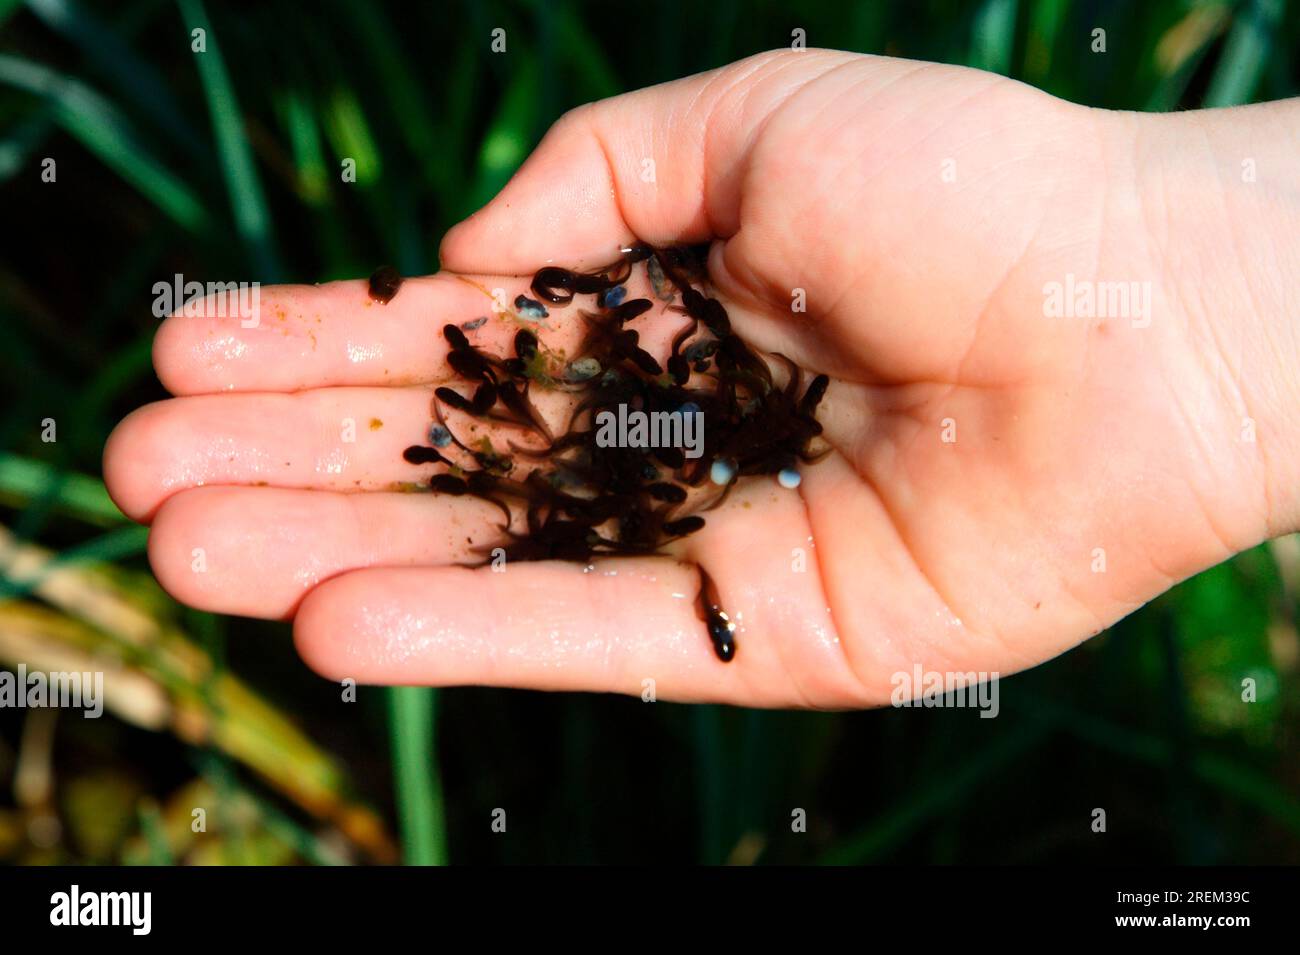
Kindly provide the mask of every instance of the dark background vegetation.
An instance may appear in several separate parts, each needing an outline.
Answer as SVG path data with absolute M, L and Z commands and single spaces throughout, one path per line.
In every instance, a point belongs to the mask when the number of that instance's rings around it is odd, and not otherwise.
M 173 275 L 306 282 L 364 275 L 384 261 L 409 274 L 435 270 L 439 235 L 494 194 L 559 113 L 582 102 L 695 72 L 789 42 L 800 27 L 811 45 L 983 66 L 1089 105 L 1158 111 L 1277 98 L 1296 93 L 1300 3 L 1080 0 L 740 3 L 437 2 L 433 3 L 0 0 L 0 316 L 0 589 L 0 666 L 107 669 L 116 713 L 95 721 L 56 711 L 0 710 L 0 859 L 15 862 L 573 861 L 1300 862 L 1300 705 L 1296 616 L 1300 547 L 1293 538 L 1259 548 L 1191 580 L 1079 650 L 1002 684 L 1002 716 L 983 721 L 971 710 L 897 710 L 834 714 L 755 711 L 481 689 L 432 691 L 362 688 L 354 705 L 296 660 L 287 627 L 185 611 L 157 590 L 143 557 L 145 533 L 117 515 L 98 480 L 101 445 L 116 419 L 162 393 L 150 369 L 152 283 Z M 340 183 L 340 158 L 357 159 L 358 182 Z M 492 28 L 507 29 L 508 53 L 489 53 Z M 57 158 L 57 183 L 40 182 L 42 158 Z M 207 54 L 190 52 L 193 28 L 207 28 Z M 207 807 L 207 832 L 191 832 L 192 807 Z M 507 809 L 508 834 L 491 832 L 491 812 Z M 1093 808 L 1107 809 L 1107 833 L 1090 830 Z M 1257 680 L 1258 702 L 1240 701 L 1244 678 Z M 791 832 L 793 809 L 807 811 L 808 832 Z M 57 420 L 57 443 L 40 440 L 45 418 Z M 1106 53 L 1092 53 L 1093 29 L 1106 30 Z

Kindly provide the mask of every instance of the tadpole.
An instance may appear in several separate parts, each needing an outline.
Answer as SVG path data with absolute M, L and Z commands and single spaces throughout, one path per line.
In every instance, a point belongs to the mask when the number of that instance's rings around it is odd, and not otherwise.
M 729 662 L 734 658 L 736 651 L 736 626 L 727 613 L 721 608 L 715 584 L 703 567 L 699 565 L 700 589 L 698 597 L 698 609 L 702 618 L 706 622 L 707 631 L 717 657 L 724 662 Z
M 403 281 L 402 277 L 395 267 L 387 264 L 376 269 L 371 275 L 369 279 L 368 293 L 370 298 L 383 304 L 387 304 L 397 293 Z

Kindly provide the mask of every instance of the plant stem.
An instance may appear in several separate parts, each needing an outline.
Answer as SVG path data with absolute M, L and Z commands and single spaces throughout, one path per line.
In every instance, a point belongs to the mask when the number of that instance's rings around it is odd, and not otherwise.
M 418 687 L 389 687 L 388 692 L 390 734 L 393 758 L 395 788 L 405 865 L 443 865 L 447 861 L 445 824 L 441 781 L 437 765 L 435 743 L 436 693 L 433 689 Z

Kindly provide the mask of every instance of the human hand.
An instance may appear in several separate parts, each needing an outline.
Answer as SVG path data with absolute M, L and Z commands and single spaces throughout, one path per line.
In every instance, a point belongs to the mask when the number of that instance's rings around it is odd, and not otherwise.
M 660 699 L 838 707 L 887 702 L 897 672 L 1011 672 L 1043 661 L 1092 635 L 1182 578 L 1295 525 L 1293 443 L 1286 425 L 1296 398 L 1282 353 L 1294 357 L 1294 290 L 1270 276 L 1294 273 L 1294 207 L 1205 189 L 1245 155 L 1286 156 L 1248 117 L 1197 126 L 1198 119 L 1101 113 L 1064 103 L 1012 81 L 966 69 L 810 50 L 773 54 L 580 109 L 562 119 L 496 201 L 445 237 L 443 267 L 513 296 L 538 266 L 597 267 L 633 237 L 659 246 L 712 240 L 710 279 L 736 330 L 759 351 L 780 352 L 833 381 L 818 413 L 833 453 L 805 470 L 798 492 L 750 479 L 668 558 L 600 559 L 593 564 L 512 563 L 504 574 L 458 566 L 495 533 L 500 514 L 482 501 L 392 491 L 433 471 L 403 463 L 402 448 L 424 441 L 432 382 L 449 378 L 440 327 L 486 311 L 482 292 L 448 274 L 408 281 L 387 306 L 369 302 L 363 282 L 262 290 L 258 328 L 227 318 L 169 317 L 155 341 L 155 367 L 174 399 L 138 410 L 118 427 L 104 452 L 107 487 L 127 515 L 152 524 L 149 555 L 160 582 L 181 601 L 212 611 L 294 620 L 299 651 L 321 673 L 370 683 L 502 685 L 640 693 L 651 678 Z M 1045 285 L 1149 282 L 1152 303 L 1106 319 L 1046 315 Z M 697 564 L 707 569 L 739 630 L 736 661 L 718 662 L 696 614 Z M 1268 251 L 1269 277 L 1252 274 L 1250 253 Z

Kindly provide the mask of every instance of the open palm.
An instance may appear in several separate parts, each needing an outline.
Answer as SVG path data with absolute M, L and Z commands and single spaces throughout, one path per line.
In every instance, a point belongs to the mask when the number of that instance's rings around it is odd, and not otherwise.
M 1258 458 L 1234 437 L 1242 420 L 1221 401 L 1222 380 L 1188 321 L 1049 316 L 1043 302 L 1047 282 L 1133 280 L 1169 287 L 1142 235 L 1143 205 L 1113 174 L 1120 122 L 988 74 L 927 64 L 812 51 L 758 56 L 718 71 L 590 106 L 565 116 L 497 200 L 446 236 L 441 275 L 407 281 L 388 305 L 370 301 L 363 281 L 262 290 L 259 326 L 243 329 L 237 319 L 172 316 L 158 333 L 154 364 L 175 399 L 138 410 L 111 437 L 104 459 L 109 492 L 129 516 L 152 523 L 149 554 L 159 580 L 181 600 L 212 611 L 294 619 L 300 652 L 320 672 L 363 682 L 502 685 L 641 693 L 652 679 L 658 698 L 764 705 L 855 706 L 888 701 L 894 674 L 913 670 L 1010 672 L 1045 660 L 1093 634 L 1180 579 L 1269 534 Z M 433 470 L 404 463 L 401 450 L 426 439 L 432 385 L 452 378 L 440 327 L 487 313 L 485 290 L 525 291 L 528 274 L 548 262 L 579 269 L 608 263 L 634 237 L 658 246 L 711 241 L 710 278 L 737 331 L 759 351 L 780 352 L 833 380 L 819 412 L 832 451 L 790 492 L 768 479 L 747 479 L 671 557 L 510 564 L 503 573 L 464 566 L 497 534 L 500 512 L 482 501 L 400 491 Z M 736 660 L 717 661 L 696 612 L 697 564 L 706 568 L 739 630 Z M 646 320 L 661 342 L 682 320 L 662 311 Z M 477 340 L 503 352 L 502 331 L 489 323 Z

